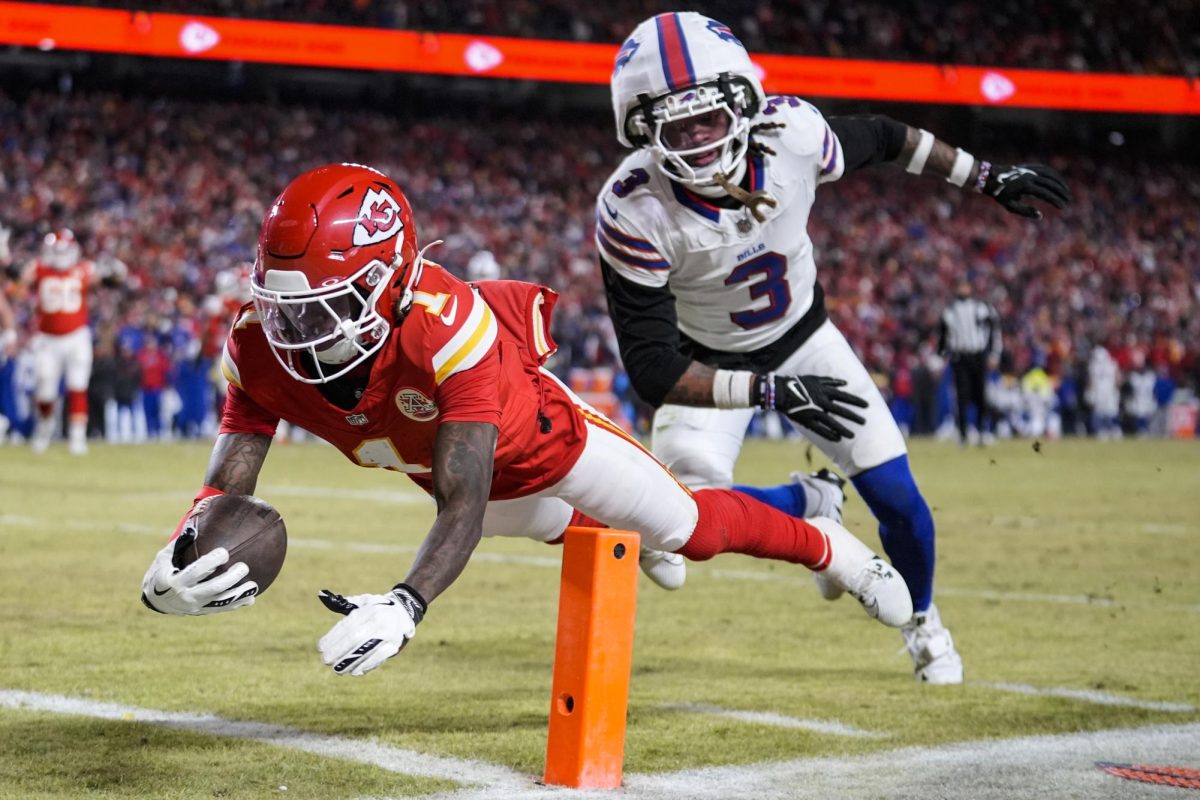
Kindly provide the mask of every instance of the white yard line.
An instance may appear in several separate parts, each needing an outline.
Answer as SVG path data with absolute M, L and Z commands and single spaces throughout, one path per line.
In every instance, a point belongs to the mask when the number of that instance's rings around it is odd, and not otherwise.
M 855 738 L 879 739 L 891 737 L 889 733 L 866 730 L 835 721 L 826 721 L 792 717 L 771 712 L 726 709 L 714 705 L 690 703 L 668 703 L 658 706 L 663 709 L 688 713 L 715 716 L 747 723 L 781 728 L 800 729 L 836 736 Z
M 972 681 L 969 685 L 1026 695 L 1056 697 L 1101 705 L 1131 707 L 1148 710 L 1181 713 L 1190 713 L 1197 710 L 1192 704 L 1161 701 L 1149 701 L 1093 690 L 1082 690 L 1065 687 L 1053 687 L 1041 688 L 1026 684 L 999 682 L 984 682 Z
M 317 755 L 375 766 L 396 773 L 449 780 L 474 786 L 428 796 L 422 800 L 539 800 L 543 798 L 633 800 L 722 800 L 753 797 L 757 800 L 801 800 L 834 797 L 884 797 L 901 800 L 971 797 L 975 800 L 1015 800 L 1050 797 L 1167 799 L 1180 796 L 1177 790 L 1121 780 L 1095 769 L 1096 760 L 1200 767 L 1200 723 L 1168 725 L 933 746 L 910 747 L 851 757 L 836 756 L 734 766 L 697 768 L 655 775 L 628 774 L 620 791 L 582 791 L 542 786 L 520 773 L 484 762 L 436 756 L 396 748 L 374 741 L 322 735 L 259 722 L 226 720 L 213 715 L 164 711 L 66 696 L 0 689 L 0 707 L 135 722 L 204 734 L 251 740 Z
M 197 733 L 250 740 L 325 757 L 375 766 L 396 773 L 497 787 L 526 785 L 527 779 L 506 768 L 478 761 L 430 755 L 394 747 L 372 740 L 355 739 L 311 733 L 288 727 L 259 722 L 228 720 L 214 715 L 164 711 L 52 694 L 12 690 L 0 690 L 0 708 L 34 711 L 138 722 Z

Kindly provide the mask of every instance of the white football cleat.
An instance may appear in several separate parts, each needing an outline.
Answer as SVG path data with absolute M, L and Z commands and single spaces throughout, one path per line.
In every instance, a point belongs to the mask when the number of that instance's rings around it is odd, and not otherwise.
M 54 423 L 53 419 L 39 419 L 36 424 L 31 441 L 31 448 L 33 453 L 37 454 L 41 454 L 47 451 L 54 434 Z
M 803 486 L 807 500 L 805 514 L 805 518 L 826 517 L 841 523 L 845 496 L 844 487 L 847 480 L 828 468 L 823 468 L 810 474 L 795 472 L 790 475 L 792 483 Z
M 961 684 L 963 680 L 963 662 L 955 648 L 950 633 L 942 623 L 936 606 L 931 604 L 927 611 L 915 615 L 901 629 L 906 649 L 913 660 L 915 678 L 919 681 L 932 684 Z
M 880 558 L 836 520 L 818 517 L 807 521 L 826 535 L 831 549 L 830 561 L 824 572 L 829 581 L 857 599 L 869 616 L 890 627 L 900 627 L 911 620 L 913 613 L 912 600 L 905 581 L 892 566 Z
M 806 517 L 827 517 L 841 524 L 845 496 L 844 487 L 847 480 L 828 468 L 823 468 L 810 474 L 794 472 L 790 475 L 793 483 L 804 486 L 807 499 L 818 498 L 817 502 L 808 504 L 815 507 L 806 508 Z M 813 572 L 813 577 L 819 593 L 825 600 L 832 601 L 841 597 L 845 591 L 828 577 L 825 572 Z
M 686 566 L 685 559 L 679 554 L 655 550 L 647 547 L 641 547 L 639 558 L 639 565 L 642 571 L 657 585 L 664 589 L 673 591 L 682 587 L 686 578 Z

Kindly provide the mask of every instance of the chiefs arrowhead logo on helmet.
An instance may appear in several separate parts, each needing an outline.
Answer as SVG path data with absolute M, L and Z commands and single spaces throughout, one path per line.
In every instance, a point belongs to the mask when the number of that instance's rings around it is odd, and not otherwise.
M 404 226 L 399 203 L 384 189 L 371 188 L 366 192 L 360 207 L 358 219 L 353 231 L 353 245 L 360 246 L 374 244 L 384 241 L 403 231 Z

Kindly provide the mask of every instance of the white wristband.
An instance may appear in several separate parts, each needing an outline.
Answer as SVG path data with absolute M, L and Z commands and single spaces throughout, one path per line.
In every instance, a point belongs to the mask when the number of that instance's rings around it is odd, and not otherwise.
M 755 376 L 754 372 L 746 371 L 723 370 L 719 369 L 715 372 L 713 383 L 713 399 L 714 407 L 721 409 L 746 408 L 751 407 L 751 393 Z
M 919 131 L 920 137 L 917 146 L 906 168 L 906 172 L 917 175 L 922 173 L 935 141 L 934 135 L 928 131 L 922 129 Z
M 975 163 L 975 158 L 971 154 L 967 153 L 960 148 L 956 148 L 956 156 L 950 174 L 946 180 L 956 186 L 960 187 L 964 186 Z

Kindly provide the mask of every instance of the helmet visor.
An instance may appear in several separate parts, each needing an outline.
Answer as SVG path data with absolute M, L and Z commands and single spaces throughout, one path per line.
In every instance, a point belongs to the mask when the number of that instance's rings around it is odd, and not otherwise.
M 285 346 L 306 346 L 318 344 L 337 335 L 342 330 L 343 322 L 352 324 L 362 315 L 363 303 L 351 286 L 336 295 L 324 295 L 306 298 L 300 297 L 269 297 L 259 293 L 255 299 L 261 321 L 268 336 L 273 342 Z

